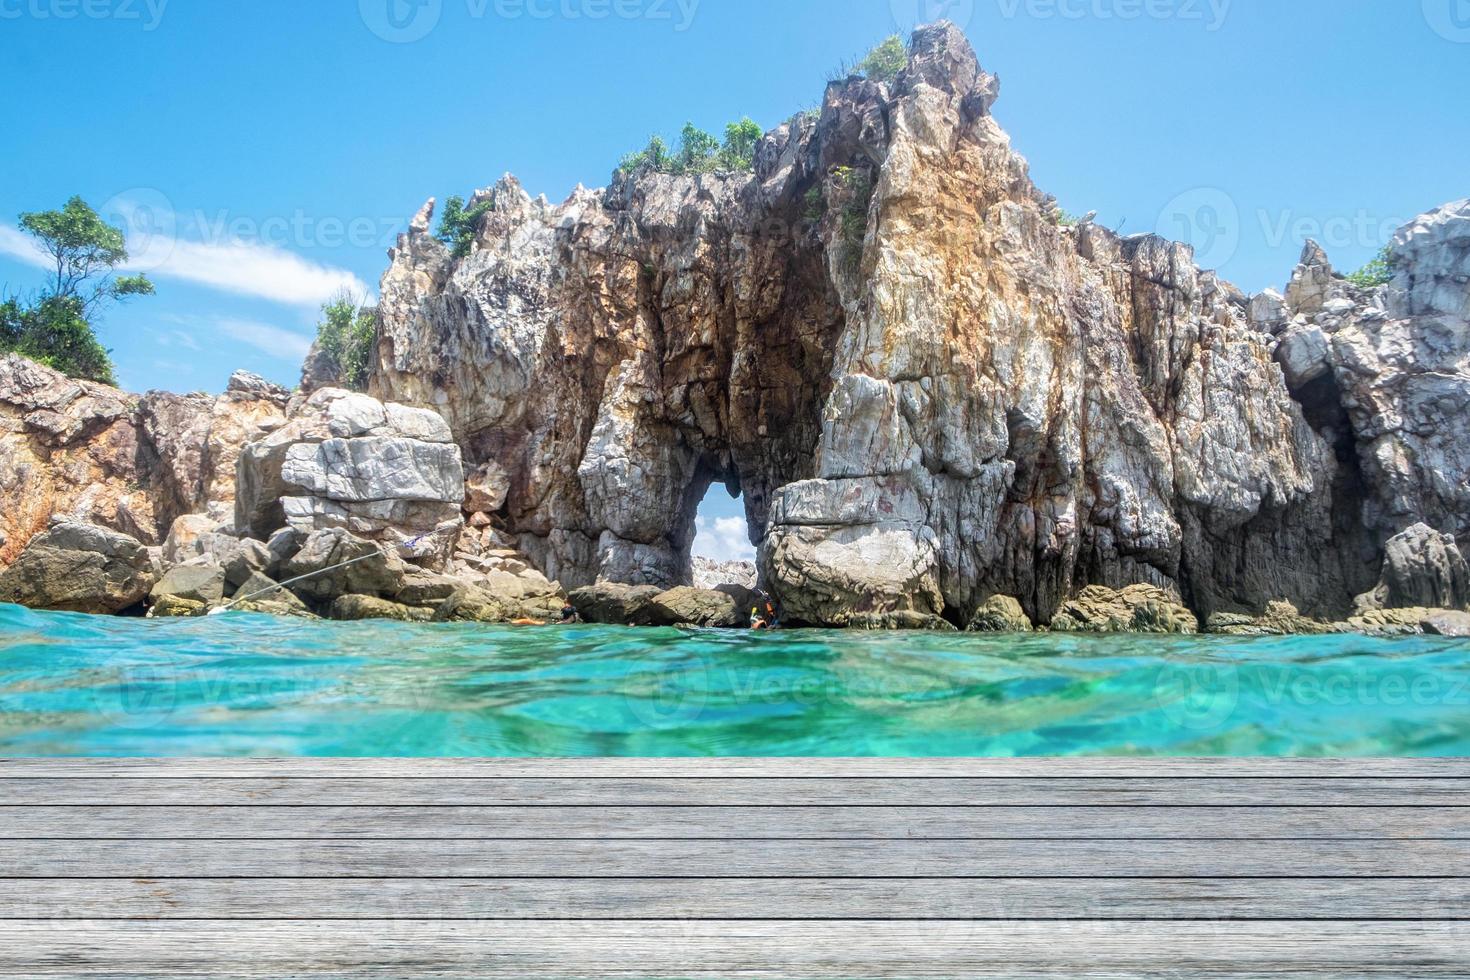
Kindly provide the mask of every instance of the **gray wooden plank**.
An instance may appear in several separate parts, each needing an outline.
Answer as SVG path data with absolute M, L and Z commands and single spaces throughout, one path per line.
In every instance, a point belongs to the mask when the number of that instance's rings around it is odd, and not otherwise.
M 1470 759 L 1300 759 L 1219 757 L 1189 758 L 1083 757 L 1077 758 L 947 759 L 931 758 L 703 758 L 417 759 L 128 759 L 0 759 L 0 780 L 13 777 L 86 778 L 102 775 L 113 778 L 158 777 L 229 779 L 288 778 L 418 778 L 426 776 L 461 778 L 689 779 L 694 778 L 775 778 L 1014 777 L 1124 779 L 1186 777 L 1410 779 L 1470 778 Z
M 0 841 L 0 877 L 446 877 L 567 876 L 647 877 L 657 875 L 716 877 L 1060 876 L 1065 877 L 1458 876 L 1470 865 L 1470 841 L 1394 841 L 984 840 L 962 841 L 866 840 L 854 841 L 778 840 L 740 849 L 725 841 L 566 840 L 405 841 L 385 840 L 286 841 L 248 840 L 227 842 L 155 840 L 120 841 L 42 840 Z
M 1470 806 L 1470 781 L 1456 778 L 1399 779 L 1155 778 L 1105 779 L 1083 778 L 780 778 L 596 779 L 457 778 L 438 776 L 419 778 L 117 778 L 93 776 L 85 778 L 13 778 L 0 782 L 0 802 L 11 805 L 360 805 L 364 806 L 571 805 L 606 806 L 625 805 L 903 806 L 922 801 L 926 805 L 1005 806 L 1205 806 Z
M 487 807 L 93 806 L 0 806 L 0 839 L 105 839 L 405 839 L 472 840 L 498 838 L 533 839 L 975 839 L 979 838 L 1278 839 L 1470 839 L 1470 808 L 1436 807 L 922 807 L 627 807 L 491 806 Z
M 1347 910 L 1354 918 L 1384 920 L 1464 919 L 1470 916 L 1470 879 L 1041 879 L 557 879 L 256 879 L 51 879 L 6 881 L 0 889 L 0 919 L 261 919 L 265 920 L 482 919 L 753 919 L 774 921 L 816 919 L 1068 919 L 1101 920 L 1341 919 Z
M 1253 977 L 1463 977 L 1470 958 L 1470 931 L 1458 923 L 1289 922 L 953 922 L 911 923 L 874 922 L 762 923 L 689 920 L 675 924 L 664 922 L 539 923 L 382 921 L 372 924 L 265 922 L 166 923 L 76 922 L 5 923 L 6 942 L 0 945 L 0 974 L 10 978 L 77 976 L 112 978 L 127 976 L 342 977 L 714 977 L 849 978 L 872 977 Z

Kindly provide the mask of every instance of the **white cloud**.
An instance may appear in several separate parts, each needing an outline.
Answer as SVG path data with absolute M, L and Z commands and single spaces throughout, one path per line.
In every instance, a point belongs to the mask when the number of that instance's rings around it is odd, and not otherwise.
M 200 338 L 207 338 L 212 334 L 220 334 L 257 349 L 266 354 L 283 361 L 299 362 L 305 358 L 313 341 L 313 336 L 258 321 L 228 317 L 190 318 L 180 317 L 164 317 L 182 328 L 170 331 L 174 340 L 182 346 L 198 349 L 197 345 Z
M 140 216 L 142 211 L 128 212 L 125 204 L 114 204 L 121 212 L 108 211 L 109 220 L 119 222 L 128 232 L 129 261 L 122 268 L 129 273 L 142 272 L 159 279 L 176 279 L 239 295 L 314 308 L 344 292 L 355 298 L 369 298 L 374 294 L 370 287 L 349 270 L 310 261 L 279 247 L 251 241 L 231 240 L 218 242 L 185 239 L 175 234 L 180 222 L 172 215 L 149 210 L 146 222 Z M 0 253 L 41 268 L 49 267 L 50 261 L 29 236 L 14 226 L 0 224 Z
M 756 561 L 755 547 L 750 543 L 746 521 L 738 517 L 717 518 L 713 520 L 700 516 L 696 521 L 696 536 L 692 549 L 693 555 L 721 561 Z
M 294 254 L 272 246 L 245 242 L 211 243 L 179 240 L 168 245 L 166 256 L 160 255 L 165 249 L 150 245 L 137 259 L 128 261 L 127 270 L 144 272 L 162 279 L 173 278 L 192 282 L 223 291 L 292 305 L 317 306 L 344 292 L 355 297 L 368 297 L 372 290 L 350 271 L 308 261 Z
M 46 269 L 52 265 L 51 259 L 40 249 L 32 238 L 15 227 L 0 224 L 0 254 L 4 254 L 30 265 Z

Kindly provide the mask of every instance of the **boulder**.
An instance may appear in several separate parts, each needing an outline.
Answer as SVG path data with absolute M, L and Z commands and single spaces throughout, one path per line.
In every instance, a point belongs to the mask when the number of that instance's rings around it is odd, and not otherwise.
M 200 558 L 168 569 L 152 588 L 150 594 L 155 601 L 165 596 L 169 596 L 209 604 L 220 602 L 225 595 L 226 579 L 225 568 L 208 558 Z
M 338 621 L 388 620 L 404 622 L 428 622 L 433 620 L 435 613 L 432 609 L 410 606 L 373 596 L 355 595 L 345 595 L 337 598 L 331 605 L 329 618 Z
M 958 628 L 941 617 L 932 614 L 915 612 L 910 610 L 902 610 L 882 613 L 859 613 L 851 616 L 846 625 L 849 629 L 869 631 L 911 631 L 958 632 Z
M 660 613 L 654 608 L 654 602 L 665 591 L 653 586 L 632 586 L 613 583 L 601 583 L 573 590 L 569 596 L 569 602 L 585 622 L 618 625 L 651 625 L 660 620 Z
M 149 618 L 189 618 L 206 616 L 210 608 L 208 603 L 194 599 L 165 594 L 155 597 L 148 614 Z
M 1422 620 L 1420 625 L 1425 633 L 1438 636 L 1462 638 L 1470 638 L 1470 613 L 1459 611 L 1440 610 L 1433 611 Z
M 226 574 L 227 587 L 237 589 L 255 574 L 269 575 L 278 569 L 280 563 L 276 556 L 266 544 L 252 539 L 239 539 L 218 555 Z
M 1206 631 L 1217 634 L 1243 636 L 1314 635 L 1345 632 L 1349 628 L 1344 624 L 1330 624 L 1303 616 L 1292 603 L 1284 601 L 1273 601 L 1267 605 L 1264 614 L 1258 617 L 1232 613 L 1217 613 L 1208 618 Z
M 467 513 L 493 514 L 504 506 L 509 492 L 509 479 L 504 469 L 494 462 L 487 462 L 474 470 L 465 480 L 463 508 Z
M 1018 600 L 1008 596 L 996 595 L 983 602 L 971 618 L 968 628 L 969 632 L 998 633 L 1032 632 L 1034 626 Z
M 229 604 L 232 610 L 253 612 L 281 616 L 312 616 L 310 610 L 302 600 L 288 588 L 283 587 L 267 576 L 257 572 L 247 577 L 237 589 Z
M 1388 541 L 1380 583 L 1371 596 L 1381 609 L 1424 607 L 1446 609 L 1464 609 L 1470 602 L 1470 572 L 1453 536 L 1440 533 L 1422 523 L 1414 525 Z
M 1368 610 L 1352 617 L 1344 625 L 1348 631 L 1372 635 L 1387 636 L 1416 635 L 1424 632 L 1423 624 L 1435 611 L 1425 608 L 1395 608 L 1389 609 Z
M 652 600 L 651 619 L 660 624 L 686 624 L 703 627 L 736 628 L 748 626 L 749 607 L 742 609 L 734 595 L 725 592 L 684 587 L 678 587 L 659 594 Z
M 236 526 L 249 535 L 263 540 L 285 525 L 306 532 L 328 529 L 343 529 L 359 537 L 406 550 L 411 558 L 442 566 L 463 525 L 464 473 L 460 453 L 444 420 L 432 411 L 383 402 L 341 389 L 324 388 L 297 406 L 287 423 L 244 448 L 238 462 Z
M 16 603 L 35 609 L 104 614 L 114 614 L 141 604 L 156 581 L 147 547 L 131 536 L 93 525 L 61 522 L 34 538 L 13 564 L 0 573 L 0 602 Z
M 406 605 L 420 607 L 435 607 L 469 583 L 457 577 L 429 572 L 410 568 L 405 578 L 403 587 L 393 598 L 398 602 Z
M 305 539 L 299 551 L 282 564 L 280 575 L 283 582 L 309 576 L 291 584 L 290 589 L 307 602 L 329 602 L 342 595 L 355 594 L 383 597 L 396 596 L 404 587 L 406 580 L 406 564 L 395 555 L 385 551 L 376 544 L 356 537 L 341 529 L 313 531 Z
M 1119 633 L 1171 633 L 1190 634 L 1198 632 L 1198 620 L 1175 596 L 1157 587 L 1138 584 L 1117 591 L 1096 585 L 1084 589 L 1076 598 L 1064 603 L 1052 621 L 1051 630 L 1058 632 Z
M 461 586 L 439 605 L 433 616 L 435 622 L 461 622 L 502 623 L 526 617 L 522 609 L 515 603 L 473 586 Z

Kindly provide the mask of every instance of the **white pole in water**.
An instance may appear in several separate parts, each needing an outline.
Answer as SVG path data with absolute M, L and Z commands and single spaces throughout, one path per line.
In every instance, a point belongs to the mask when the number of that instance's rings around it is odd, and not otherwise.
M 291 585 L 370 559 L 383 556 L 387 552 L 379 550 L 368 554 L 296 577 L 245 597 L 235 597 L 228 602 L 208 612 L 208 616 L 222 615 L 232 610 L 234 606 L 286 588 Z M 429 532 L 398 546 L 401 550 L 411 549 L 433 532 Z

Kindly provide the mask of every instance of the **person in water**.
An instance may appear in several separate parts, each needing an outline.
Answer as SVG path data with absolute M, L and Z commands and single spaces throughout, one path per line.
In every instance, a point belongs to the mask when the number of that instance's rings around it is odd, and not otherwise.
M 561 610 L 558 625 L 569 625 L 581 623 L 582 621 L 572 604 L 565 604 Z M 512 620 L 509 625 L 518 626 L 543 626 L 550 625 L 547 621 L 530 618 L 521 618 L 523 619 Z
M 770 630 L 779 628 L 779 622 L 774 605 L 769 596 L 764 593 L 758 593 L 763 602 L 752 608 L 750 626 L 751 630 Z

